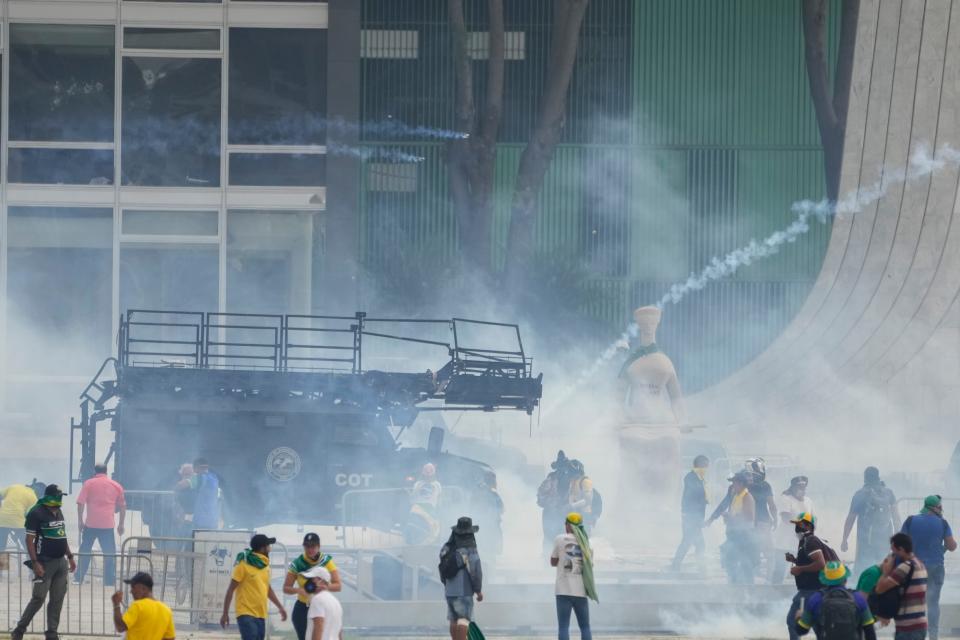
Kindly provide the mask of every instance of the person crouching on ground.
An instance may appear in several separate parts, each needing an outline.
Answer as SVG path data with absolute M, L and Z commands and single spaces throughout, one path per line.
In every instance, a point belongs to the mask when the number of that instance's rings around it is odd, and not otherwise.
M 237 597 L 236 606 L 236 620 L 242 640 L 264 640 L 266 631 L 266 621 L 268 610 L 267 601 L 274 602 L 280 613 L 282 622 L 287 618 L 286 611 L 270 584 L 269 554 L 276 539 L 262 534 L 256 534 L 251 538 L 250 548 L 239 554 L 225 596 L 220 624 L 225 629 L 229 623 L 229 612 L 231 601 L 235 592 Z
M 172 611 L 165 603 L 153 599 L 153 580 L 151 574 L 139 572 L 123 583 L 130 585 L 133 601 L 124 614 L 121 607 L 123 596 L 121 591 L 115 592 L 111 598 L 113 605 L 113 619 L 117 633 L 127 632 L 127 640 L 175 640 L 175 630 Z
M 876 640 L 875 621 L 866 600 L 861 594 L 846 588 L 846 581 L 850 570 L 839 561 L 829 561 L 819 573 L 819 582 L 825 587 L 811 595 L 802 612 L 798 611 L 795 624 L 798 635 L 804 635 L 814 627 L 817 638 L 832 638 Z
M 569 628 L 571 611 L 575 612 L 582 640 L 591 640 L 592 636 L 589 619 L 589 599 L 598 600 L 593 575 L 593 559 L 588 537 L 580 514 L 575 512 L 567 515 L 565 522 L 565 533 L 556 538 L 550 560 L 551 566 L 558 568 L 555 586 L 559 640 L 569 640 Z
M 482 583 L 482 568 L 475 535 L 480 527 L 473 525 L 471 517 L 459 517 L 457 524 L 452 529 L 450 538 L 441 550 L 441 567 L 449 560 L 451 565 L 455 564 L 456 569 L 445 575 L 440 574 L 445 587 L 445 595 L 448 607 L 449 632 L 452 640 L 466 640 L 470 623 L 473 619 L 473 598 L 475 594 L 478 602 L 483 602 Z
M 303 594 L 309 598 L 309 604 L 307 616 L 306 640 L 342 640 L 343 612 L 341 604 L 332 593 L 331 573 L 323 566 L 317 565 L 300 574 L 306 581 L 302 588 Z

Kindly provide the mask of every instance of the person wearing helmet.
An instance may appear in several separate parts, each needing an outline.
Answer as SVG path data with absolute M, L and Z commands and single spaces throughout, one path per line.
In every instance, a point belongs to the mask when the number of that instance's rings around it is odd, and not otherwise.
M 583 524 L 588 531 L 595 525 L 600 514 L 598 508 L 598 495 L 594 488 L 592 479 L 586 475 L 584 466 L 581 461 L 575 459 L 570 461 L 571 473 L 567 506 L 568 510 L 580 513 L 583 519 Z
M 748 482 L 748 489 L 755 502 L 755 536 L 756 548 L 759 556 L 766 559 L 768 570 L 768 579 L 772 582 L 775 576 L 776 566 L 780 564 L 774 555 L 773 532 L 777 524 L 777 510 L 771 485 L 766 480 L 765 459 L 758 457 L 747 459 L 745 466 Z
M 537 504 L 542 510 L 543 551 L 545 555 L 551 553 L 555 538 L 563 532 L 556 523 L 562 522 L 568 510 L 569 489 L 574 473 L 572 463 L 567 457 L 563 450 L 559 450 L 556 459 L 550 464 L 551 470 L 537 489 Z

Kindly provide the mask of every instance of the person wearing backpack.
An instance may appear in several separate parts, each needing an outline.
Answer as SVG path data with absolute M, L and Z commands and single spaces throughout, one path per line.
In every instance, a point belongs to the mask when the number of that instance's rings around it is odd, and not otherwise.
M 880 562 L 887 554 L 888 541 L 892 532 L 900 530 L 900 515 L 897 509 L 897 498 L 880 479 L 880 470 L 875 467 L 867 467 L 863 472 L 863 487 L 856 492 L 850 502 L 850 511 L 843 525 L 843 541 L 840 546 L 840 551 L 847 551 L 849 536 L 855 522 L 857 526 L 857 551 L 852 566 L 858 571 L 862 571 L 871 565 Z
M 482 584 L 482 568 L 475 536 L 479 529 L 468 516 L 459 517 L 457 524 L 453 527 L 449 540 L 441 547 L 439 567 L 440 578 L 444 585 L 448 611 L 449 631 L 452 640 L 467 640 L 470 624 L 473 620 L 474 595 L 479 603 L 483 601 Z
M 945 577 L 944 561 L 945 551 L 954 552 L 958 546 L 949 523 L 942 516 L 942 498 L 938 495 L 930 495 L 925 498 L 923 507 L 919 515 L 907 517 L 900 532 L 910 535 L 912 539 L 916 555 L 927 569 L 928 576 L 926 598 L 928 625 L 928 635 L 931 640 L 938 640 L 939 621 L 940 613 L 939 600 Z
M 913 542 L 910 536 L 904 533 L 897 533 L 890 538 L 891 556 L 884 561 L 883 568 L 884 575 L 878 582 L 875 589 L 882 607 L 891 594 L 897 602 L 895 617 L 895 640 L 924 640 L 927 634 L 926 595 L 928 575 L 926 568 L 920 560 L 915 556 Z
M 799 639 L 799 633 L 796 629 L 796 621 L 798 613 L 804 610 L 804 603 L 821 588 L 819 574 L 829 561 L 838 560 L 835 552 L 815 535 L 816 519 L 810 512 L 803 512 L 791 519 L 798 541 L 798 550 L 796 555 L 785 553 L 785 560 L 793 565 L 790 570 L 795 579 L 797 592 L 793 598 L 786 620 L 789 637 L 793 640 Z
M 795 628 L 798 635 L 804 635 L 813 627 L 819 640 L 876 640 L 875 620 L 866 601 L 861 594 L 846 588 L 846 581 L 850 573 L 848 568 L 839 561 L 834 560 L 827 563 L 818 574 L 818 582 L 823 585 L 822 589 L 813 593 L 808 600 L 804 609 L 796 614 Z

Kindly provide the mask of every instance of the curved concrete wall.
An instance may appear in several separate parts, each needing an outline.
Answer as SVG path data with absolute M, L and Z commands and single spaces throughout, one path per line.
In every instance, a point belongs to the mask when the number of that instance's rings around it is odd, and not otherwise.
M 830 244 L 817 281 L 800 313 L 771 347 L 740 372 L 691 399 L 692 414 L 713 425 L 756 422 L 771 414 L 824 417 L 852 402 L 858 389 L 883 386 L 918 355 L 946 318 L 960 290 L 960 223 L 957 166 L 951 164 L 927 177 L 903 182 L 893 181 L 882 199 L 857 213 L 836 218 Z M 891 171 L 907 169 L 910 156 L 924 147 L 960 146 L 960 0 L 863 0 L 859 17 L 851 99 L 845 143 L 841 195 L 868 188 Z

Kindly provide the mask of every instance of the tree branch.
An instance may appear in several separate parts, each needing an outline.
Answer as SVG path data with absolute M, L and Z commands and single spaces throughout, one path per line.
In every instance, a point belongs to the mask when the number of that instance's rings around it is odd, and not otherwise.
M 821 134 L 829 136 L 835 132 L 838 122 L 829 93 L 826 40 L 826 26 L 827 11 L 826 0 L 802 0 L 802 14 L 806 67 L 811 94 Z
M 537 197 L 565 123 L 566 99 L 574 67 L 583 19 L 589 0 L 555 0 L 553 35 L 546 86 L 542 97 L 538 120 L 530 141 L 523 151 L 513 195 L 505 275 L 509 286 L 518 287 L 529 267 L 533 254 L 533 233 L 535 221 Z

